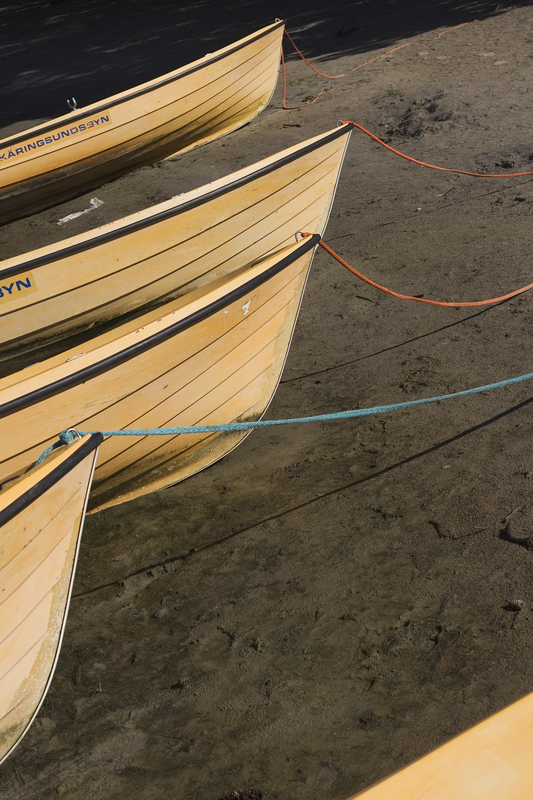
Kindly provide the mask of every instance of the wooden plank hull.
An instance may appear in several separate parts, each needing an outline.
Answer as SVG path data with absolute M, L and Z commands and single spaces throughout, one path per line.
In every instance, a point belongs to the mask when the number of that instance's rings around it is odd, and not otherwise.
M 304 230 L 322 234 L 325 228 L 352 125 L 346 125 L 310 140 L 197 190 L 96 230 L 3 262 L 0 266 L 0 342 L 3 351 L 29 343 L 68 333 L 184 294 L 230 272 L 244 263 L 251 262 L 293 242 L 296 230 Z
M 66 619 L 88 494 L 101 435 L 88 436 L 56 450 L 38 466 L 5 487 L 0 493 L 0 762 L 9 755 L 27 730 L 43 701 L 54 672 Z
M 319 237 L 314 235 L 262 261 L 239 270 L 85 344 L 83 352 L 76 348 L 0 380 L 0 478 L 16 473 L 49 445 L 60 430 L 73 426 L 83 431 L 98 431 L 212 424 L 257 420 L 263 415 L 276 389 L 289 346 L 312 256 Z M 246 436 L 243 431 L 166 436 L 111 437 L 102 444 L 90 502 L 92 511 L 174 484 L 222 457 Z
M 0 141 L 0 222 L 31 213 L 99 185 L 132 169 L 193 148 L 206 143 L 247 123 L 267 105 L 274 90 L 279 67 L 283 23 L 279 22 L 260 30 L 234 44 L 160 78 Z
M 531 800 L 533 792 L 533 693 L 524 698 L 450 741 L 431 753 L 354 797 L 365 800 L 452 800 Z

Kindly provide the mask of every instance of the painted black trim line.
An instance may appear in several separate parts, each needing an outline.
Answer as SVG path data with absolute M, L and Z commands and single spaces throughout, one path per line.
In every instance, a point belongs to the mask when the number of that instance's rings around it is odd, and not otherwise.
M 118 239 L 131 233 L 148 227 L 160 221 L 173 217 L 240 188 L 257 179 L 269 174 L 282 167 L 344 135 L 355 127 L 351 122 L 334 130 L 329 134 L 310 144 L 304 146 L 293 153 L 236 180 L 230 182 L 212 191 L 138 221 L 125 225 L 119 229 L 104 233 L 94 237 L 87 241 L 66 247 L 46 256 L 39 257 L 4 270 L 0 270 L 0 280 L 21 272 L 51 263 L 59 259 L 90 249 L 107 241 Z
M 62 120 L 56 118 L 35 131 L 21 133 L 4 142 L 0 142 L 0 148 L 6 149 L 30 138 L 34 138 L 63 126 L 68 125 L 92 115 L 96 115 L 104 111 L 112 110 L 116 106 L 160 87 L 178 80 L 203 68 L 227 57 L 269 34 L 284 24 L 281 20 L 279 23 L 275 23 L 263 32 L 223 53 L 216 54 L 207 61 L 192 67 L 186 68 L 181 72 L 167 77 L 162 77 L 156 82 L 142 89 L 133 88 L 125 97 L 111 101 L 105 100 L 97 107 L 85 110 L 79 109 L 79 113 Z
M 4 509 L 0 511 L 0 528 L 6 524 L 44 494 L 83 460 L 88 455 L 96 449 L 103 442 L 103 436 L 99 433 L 95 433 L 66 459 L 47 475 Z
M 14 399 L 0 406 L 0 418 L 5 417 L 40 400 L 60 393 L 66 390 L 131 359 L 153 348 L 162 342 L 203 321 L 269 280 L 310 250 L 315 248 L 320 240 L 320 234 L 314 234 L 305 239 L 298 248 L 256 277 L 194 313 L 145 339 L 119 352 L 66 377 Z M 142 317 L 138 321 L 140 328 L 142 325 Z

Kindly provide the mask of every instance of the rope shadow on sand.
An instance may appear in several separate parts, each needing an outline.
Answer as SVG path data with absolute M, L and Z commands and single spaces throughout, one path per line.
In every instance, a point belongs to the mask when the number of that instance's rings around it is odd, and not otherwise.
M 528 406 L 533 402 L 533 396 L 524 400 L 495 415 L 452 436 L 387 466 L 304 501 L 282 511 L 268 516 L 245 526 L 198 548 L 192 548 L 186 553 L 169 557 L 161 561 L 139 568 L 117 580 L 96 586 L 90 589 L 72 595 L 72 600 L 82 598 L 108 588 L 117 587 L 127 580 L 156 570 L 160 571 L 173 564 L 187 561 L 194 555 L 210 550 L 231 540 L 242 534 L 262 525 L 276 520 L 352 488 L 358 487 L 371 481 L 391 473 L 397 469 L 418 460 L 483 429 Z

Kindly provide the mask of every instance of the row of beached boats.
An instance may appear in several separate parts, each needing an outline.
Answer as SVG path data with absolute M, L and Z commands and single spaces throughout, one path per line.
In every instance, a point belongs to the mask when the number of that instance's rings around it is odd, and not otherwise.
M 204 425 L 259 420 L 277 389 L 315 248 L 327 222 L 351 128 L 346 124 L 212 183 L 88 233 L 4 261 L 0 266 L 0 575 L 0 761 L 17 745 L 44 698 L 56 661 L 67 610 L 84 515 L 174 484 L 222 457 L 244 438 L 245 432 L 194 433 L 183 435 L 120 437 L 88 434 L 65 446 L 57 436 L 65 428 L 98 431 Z M 0 217 L 6 219 L 50 205 L 138 165 L 193 148 L 250 121 L 267 103 L 275 87 L 284 24 L 277 22 L 235 44 L 157 80 L 0 142 Z M 52 446 L 52 452 L 39 463 L 39 457 Z
M 264 413 L 279 380 L 316 243 L 326 224 L 350 130 L 348 124 L 205 187 L 92 232 L 7 262 L 5 282 L 31 281 L 36 290 L 18 296 L 1 306 L 5 375 L 0 380 L 0 478 L 23 471 L 67 426 L 87 430 L 119 430 L 256 420 Z M 94 511 L 172 484 L 221 457 L 243 438 L 243 433 L 106 439 L 101 448 L 88 508 Z M 104 322 L 112 327 L 99 335 L 92 326 L 90 338 L 65 350 L 63 337 L 60 352 L 13 373 L 9 368 L 14 354 L 42 343 L 43 335 L 56 337 Z M 300 238 L 297 230 L 312 232 L 315 237 Z
M 217 181 L 86 234 L 5 261 L 0 264 L 0 710 L 0 762 L 13 751 L 37 713 L 52 678 L 64 628 L 85 512 L 100 510 L 178 482 L 224 456 L 246 436 L 240 431 L 104 438 L 99 431 L 204 425 L 257 420 L 264 414 L 280 379 L 315 248 L 325 229 L 352 125 L 345 124 Z M 267 104 L 276 84 L 284 23 L 278 22 L 168 75 L 0 142 L 0 219 L 4 221 L 46 207 L 136 167 L 201 145 L 248 122 Z M 529 697 L 361 795 L 368 799 L 469 798 L 530 800 L 533 775 L 531 763 L 533 698 Z M 62 445 L 57 434 L 68 427 L 90 432 Z

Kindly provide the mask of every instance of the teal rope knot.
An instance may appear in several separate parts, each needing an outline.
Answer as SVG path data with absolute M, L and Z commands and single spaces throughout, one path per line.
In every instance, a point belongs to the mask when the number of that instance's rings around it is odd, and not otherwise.
M 82 437 L 75 429 L 69 428 L 59 433 L 58 437 L 59 441 L 55 442 L 44 451 L 39 457 L 33 466 L 37 466 L 55 449 L 63 445 L 68 444 Z

